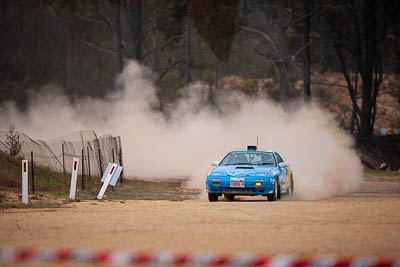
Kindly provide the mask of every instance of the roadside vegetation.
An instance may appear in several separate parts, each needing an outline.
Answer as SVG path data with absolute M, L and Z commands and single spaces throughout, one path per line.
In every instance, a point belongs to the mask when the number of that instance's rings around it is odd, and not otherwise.
M 48 208 L 67 207 L 63 204 L 71 203 L 68 199 L 69 193 L 69 175 L 64 176 L 61 173 L 53 172 L 48 169 L 40 167 L 35 167 L 35 194 L 32 194 L 31 182 L 31 178 L 29 173 L 29 205 L 21 204 L 21 158 L 12 156 L 6 153 L 0 151 L 0 209 L 19 208 Z M 105 201 L 109 200 L 114 201 L 137 200 L 160 200 L 181 201 L 196 198 L 200 191 L 195 189 L 187 189 L 185 180 L 153 181 L 148 181 L 137 179 L 124 179 L 124 183 L 118 183 L 115 188 L 109 187 L 104 197 Z M 96 177 L 86 178 L 85 187 L 83 191 L 81 187 L 81 177 L 78 177 L 77 192 L 75 202 L 95 199 L 101 187 L 100 178 Z M 390 171 L 366 169 L 364 172 L 364 180 L 374 182 L 400 182 L 400 172 L 396 171 Z
M 400 182 L 400 171 L 394 171 L 376 170 L 366 169 L 364 172 L 364 180 L 368 181 L 381 182 Z
M 65 176 L 61 173 L 54 172 L 49 169 L 35 166 L 34 172 L 35 194 L 32 194 L 32 186 L 31 174 L 29 171 L 29 204 L 25 205 L 21 203 L 21 158 L 12 156 L 6 153 L 0 151 L 0 209 L 13 208 L 51 208 L 58 207 L 69 202 L 68 197 L 69 196 L 70 178 L 69 173 Z M 200 192 L 185 187 L 185 181 L 156 181 L 132 180 L 124 179 L 123 184 L 119 183 L 113 188 L 109 186 L 103 200 L 163 200 L 180 201 L 194 198 Z M 85 183 L 85 189 L 82 191 L 81 177 L 78 177 L 77 191 L 75 201 L 79 201 L 95 199 L 102 185 L 99 177 L 91 177 L 90 181 L 86 176 Z

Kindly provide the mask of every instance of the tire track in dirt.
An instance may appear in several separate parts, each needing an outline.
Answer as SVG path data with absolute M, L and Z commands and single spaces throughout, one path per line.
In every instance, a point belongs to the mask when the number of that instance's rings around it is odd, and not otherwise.
M 214 203 L 193 200 L 183 201 L 159 201 L 127 200 L 123 202 L 115 201 L 85 201 L 64 205 L 56 209 L 8 209 L 0 212 L 0 243 L 5 246 L 64 247 L 72 248 L 129 249 L 157 251 L 161 250 L 176 251 L 207 251 L 219 253 L 249 252 L 270 254 L 289 253 L 318 255 L 329 254 L 357 256 L 368 255 L 391 257 L 400 256 L 400 182 L 362 182 L 357 192 L 319 201 L 298 201 L 290 199 L 269 203 L 262 198 L 242 198 L 238 202 L 221 201 Z

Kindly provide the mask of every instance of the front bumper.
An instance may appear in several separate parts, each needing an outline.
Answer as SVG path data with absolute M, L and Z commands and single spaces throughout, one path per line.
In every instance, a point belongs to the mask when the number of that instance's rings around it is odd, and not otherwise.
M 263 182 L 262 185 L 261 185 L 256 188 L 254 182 L 245 182 L 245 187 L 243 188 L 230 187 L 228 182 L 222 182 L 219 184 L 215 184 L 214 185 L 212 181 L 207 181 L 206 185 L 206 189 L 208 193 L 223 194 L 246 195 L 263 195 L 272 194 L 274 189 L 274 184 L 273 184 L 269 182 Z

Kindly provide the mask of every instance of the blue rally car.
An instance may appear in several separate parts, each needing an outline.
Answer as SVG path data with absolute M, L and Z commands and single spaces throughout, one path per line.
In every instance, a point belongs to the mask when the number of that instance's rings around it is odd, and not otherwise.
M 276 151 L 260 150 L 255 146 L 248 146 L 248 150 L 239 150 L 230 152 L 219 162 L 214 161 L 211 165 L 216 166 L 207 176 L 206 186 L 209 201 L 218 201 L 218 197 L 224 194 L 224 199 L 233 200 L 236 195 L 248 195 L 252 196 L 257 195 L 267 196 L 268 201 L 275 201 L 280 198 L 281 194 L 292 195 L 294 188 L 294 183 L 292 171 L 287 163 L 283 161 L 282 157 Z

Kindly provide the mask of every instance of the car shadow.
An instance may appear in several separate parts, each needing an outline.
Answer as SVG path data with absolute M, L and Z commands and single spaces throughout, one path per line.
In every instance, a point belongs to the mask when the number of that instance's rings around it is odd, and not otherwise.
M 267 196 L 236 196 L 234 200 L 228 200 L 222 197 L 219 198 L 219 201 L 222 202 L 268 202 Z M 294 199 L 292 196 L 288 196 L 284 195 L 286 196 L 281 196 L 281 197 L 278 201 L 294 201 Z M 275 201 L 269 201 L 270 202 L 277 202 Z

